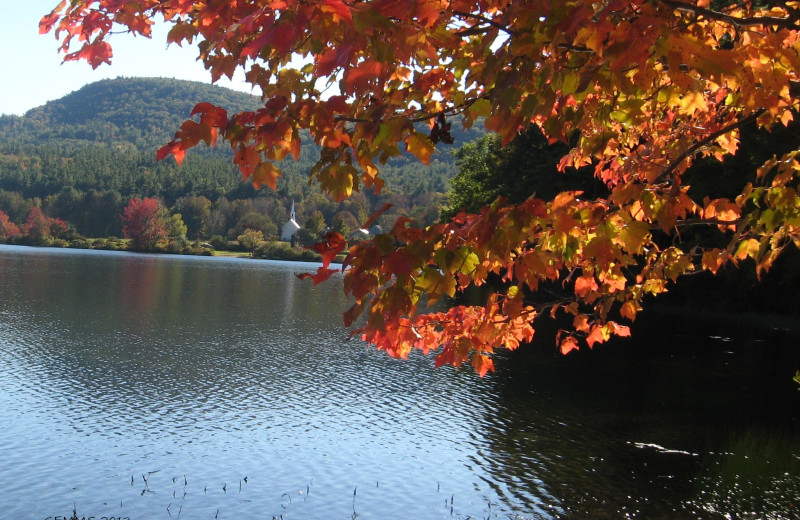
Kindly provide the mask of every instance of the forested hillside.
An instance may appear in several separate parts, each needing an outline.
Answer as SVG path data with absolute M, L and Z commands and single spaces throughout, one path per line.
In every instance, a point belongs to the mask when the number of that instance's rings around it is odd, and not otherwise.
M 196 149 L 179 168 L 171 158 L 161 162 L 155 161 L 155 150 L 170 140 L 197 102 L 208 101 L 234 112 L 259 108 L 259 97 L 200 83 L 168 79 L 120 78 L 96 82 L 64 97 L 29 111 L 23 116 L 0 116 L 0 207 L 18 226 L 23 224 L 32 206 L 41 207 L 48 216 L 71 223 L 77 233 L 90 237 L 122 234 L 118 215 L 131 197 L 157 197 L 172 213 L 202 206 L 201 215 L 187 215 L 190 238 L 208 238 L 215 235 L 234 237 L 246 224 L 241 220 L 250 213 L 249 221 L 260 220 L 265 236 L 285 222 L 291 202 L 296 202 L 297 220 L 302 225 L 314 215 L 317 228 L 320 216 L 329 227 L 338 219 L 340 228 L 354 229 L 363 218 L 386 201 L 396 205 L 384 218 L 384 224 L 403 214 L 425 223 L 437 219 L 445 191 L 456 170 L 452 150 L 480 135 L 479 129 L 462 134 L 454 123 L 452 145 L 441 144 L 429 167 L 424 167 L 416 159 L 392 158 L 384 167 L 385 188 L 381 194 L 363 193 L 343 204 L 335 204 L 308 183 L 308 172 L 318 157 L 319 149 L 311 140 L 304 141 L 299 161 L 287 160 L 282 167 L 285 173 L 275 192 L 267 188 L 256 190 L 244 183 L 231 161 L 231 152 L 223 142 L 217 149 Z

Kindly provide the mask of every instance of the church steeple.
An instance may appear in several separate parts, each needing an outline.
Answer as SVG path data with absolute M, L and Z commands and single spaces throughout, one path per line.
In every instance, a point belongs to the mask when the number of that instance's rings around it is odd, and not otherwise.
M 300 229 L 300 225 L 296 221 L 295 203 L 293 200 L 292 203 L 290 213 L 290 219 L 283 225 L 281 235 L 282 240 L 290 241 L 297 230 Z

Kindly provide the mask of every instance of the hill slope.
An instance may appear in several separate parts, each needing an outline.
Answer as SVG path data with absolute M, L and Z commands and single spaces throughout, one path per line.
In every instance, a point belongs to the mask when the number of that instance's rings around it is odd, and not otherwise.
M 0 116 L 0 210 L 22 226 L 32 206 L 39 206 L 49 215 L 72 223 L 80 234 L 91 237 L 121 235 L 119 213 L 131 197 L 158 197 L 170 211 L 182 214 L 188 223 L 192 220 L 187 207 L 205 202 L 213 206 L 201 210 L 208 221 L 204 231 L 196 226 L 190 232 L 191 237 L 221 235 L 236 237 L 243 227 L 266 218 L 280 225 L 288 218 L 288 208 L 296 204 L 298 221 L 304 223 L 314 214 L 321 213 L 327 226 L 341 220 L 351 229 L 386 201 L 394 207 L 381 217 L 380 224 L 390 226 L 399 215 L 409 216 L 426 225 L 437 220 L 450 181 L 457 171 L 452 150 L 484 133 L 480 130 L 461 131 L 454 123 L 454 145 L 441 145 L 428 167 L 410 156 L 394 157 L 381 170 L 386 185 L 381 194 L 361 193 L 338 205 L 320 193 L 319 185 L 308 182 L 309 172 L 319 157 L 320 149 L 311 139 L 304 139 L 298 161 L 288 159 L 280 165 L 285 175 L 278 180 L 277 190 L 255 190 L 250 183 L 243 183 L 227 143 L 208 150 L 203 144 L 189 152 L 180 168 L 173 160 L 155 161 L 156 150 L 169 141 L 197 103 L 206 100 L 233 112 L 260 108 L 260 98 L 228 89 L 195 82 L 153 78 L 121 78 L 96 82 L 68 95 L 27 112 L 24 116 Z
M 233 112 L 256 109 L 261 105 L 258 97 L 203 83 L 161 78 L 119 78 L 95 82 L 65 96 L 29 111 L 20 118 L 6 116 L 0 119 L 0 135 L 7 140 L 23 139 L 30 144 L 50 144 L 60 141 L 73 143 L 83 141 L 97 143 L 130 143 L 141 149 L 157 147 L 170 140 L 175 131 L 188 116 L 196 103 L 206 101 L 219 105 Z
M 62 98 L 33 109 L 22 116 L 0 116 L 0 161 L 5 165 L 0 167 L 0 189 L 10 189 L 1 181 L 14 167 L 9 158 L 22 156 L 37 157 L 54 155 L 66 158 L 96 150 L 103 155 L 119 152 L 153 154 L 157 148 L 167 143 L 198 102 L 207 101 L 223 107 L 230 112 L 256 109 L 261 106 L 259 97 L 203 83 L 161 78 L 119 78 L 92 83 Z M 384 169 L 388 189 L 408 194 L 430 191 L 444 192 L 449 179 L 455 174 L 455 163 L 450 151 L 484 133 L 479 129 L 464 131 L 453 124 L 454 145 L 440 145 L 441 151 L 435 155 L 430 168 L 424 167 L 411 157 L 394 158 Z M 319 156 L 319 148 L 309 140 L 304 142 L 300 161 L 288 161 L 282 165 L 288 177 L 298 176 L 305 183 L 310 168 Z M 207 151 L 201 146 L 189 153 L 189 157 L 230 158 L 230 151 L 223 143 L 217 150 Z

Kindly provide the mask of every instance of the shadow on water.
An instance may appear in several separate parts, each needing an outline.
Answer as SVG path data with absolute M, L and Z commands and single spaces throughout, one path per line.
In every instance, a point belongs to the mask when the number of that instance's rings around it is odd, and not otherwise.
M 540 342 L 503 357 L 493 380 L 497 406 L 484 420 L 483 427 L 491 448 L 486 458 L 495 482 L 502 482 L 502 475 L 514 475 L 511 488 L 498 493 L 518 496 L 532 489 L 527 507 L 562 518 L 617 518 L 627 515 L 643 518 L 800 518 L 800 393 L 791 378 L 800 366 L 800 327 L 792 321 L 760 317 L 692 315 L 678 310 L 662 309 L 640 314 L 630 339 L 620 339 L 564 357 L 556 354 L 547 323 Z

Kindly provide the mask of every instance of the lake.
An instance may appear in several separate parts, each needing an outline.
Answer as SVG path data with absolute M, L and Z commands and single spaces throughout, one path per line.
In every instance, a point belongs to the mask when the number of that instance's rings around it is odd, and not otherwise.
M 432 356 L 414 355 L 407 361 L 394 360 L 349 337 L 340 320 L 348 304 L 336 279 L 317 287 L 294 276 L 317 266 L 297 263 L 0 246 L 0 509 L 8 519 L 69 518 L 191 519 L 598 518 L 800 518 L 800 393 L 791 378 L 800 366 L 800 329 L 793 320 L 741 319 L 663 311 L 640 314 L 633 338 L 564 357 L 557 355 L 551 339 L 544 338 L 525 353 L 500 356 L 497 372 L 481 379 L 470 370 L 434 369 Z

